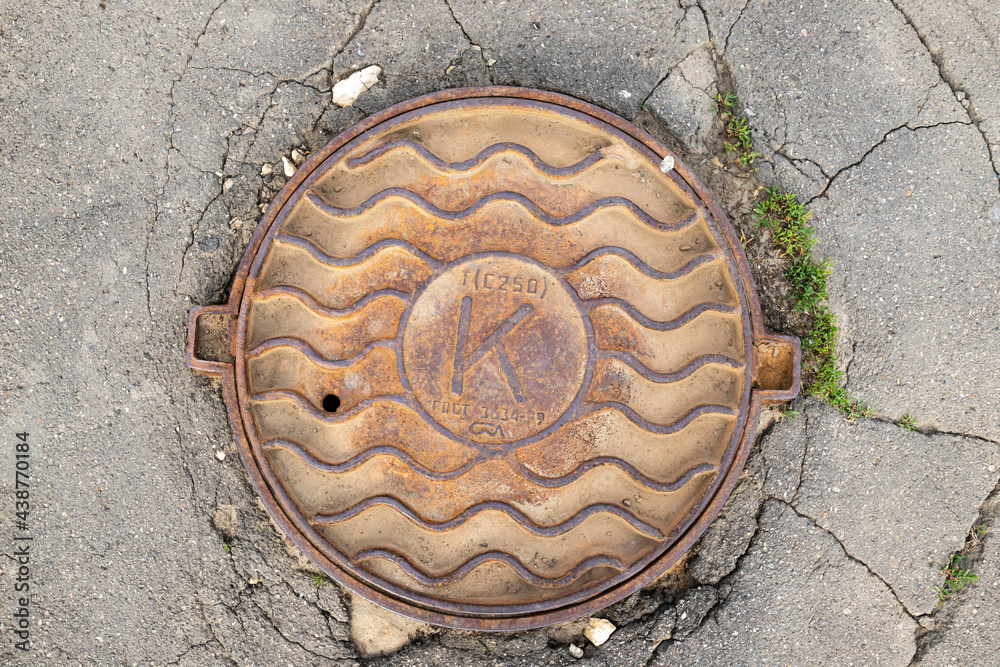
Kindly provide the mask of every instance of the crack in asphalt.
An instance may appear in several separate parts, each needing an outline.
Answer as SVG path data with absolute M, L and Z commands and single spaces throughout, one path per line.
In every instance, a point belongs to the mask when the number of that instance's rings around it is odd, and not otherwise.
M 380 0 L 369 0 L 369 2 L 361 11 L 352 29 L 335 49 L 333 54 L 330 59 L 330 65 L 327 69 L 332 73 L 332 69 L 335 58 L 343 53 L 347 47 L 360 33 L 364 28 L 370 14 Z M 321 67 L 313 72 L 316 73 L 325 69 Z
M 807 410 L 803 410 L 802 415 L 805 421 L 804 430 L 804 444 L 802 448 L 802 454 L 799 466 L 798 478 L 795 489 L 792 494 L 789 503 L 794 503 L 798 500 L 805 472 L 809 449 L 810 433 L 810 420 Z
M 634 121 L 642 111 L 646 110 L 646 104 L 660 86 L 689 58 L 700 49 L 705 48 L 709 50 L 713 57 L 713 68 L 715 72 L 715 78 L 718 79 L 718 70 L 716 63 L 719 58 L 714 46 L 710 42 L 697 45 L 686 52 L 682 57 L 669 67 L 666 71 L 650 89 L 638 107 Z M 673 25 L 673 33 L 675 37 L 679 31 L 681 25 L 686 18 L 689 10 L 697 8 L 700 13 L 705 24 L 706 33 L 709 32 L 707 16 L 700 4 L 686 5 L 679 2 L 677 7 L 682 10 L 682 16 Z M 681 76 L 693 88 L 701 90 L 689 82 L 680 71 Z
M 493 71 L 486 57 L 485 51 L 481 45 L 473 40 L 471 36 L 458 18 L 451 4 L 450 0 L 443 0 L 453 20 L 458 27 L 464 37 L 474 50 L 478 50 L 480 58 L 485 68 L 491 84 L 496 85 L 496 82 Z
M 267 98 L 267 105 L 256 120 L 239 128 L 254 129 L 254 135 L 250 142 L 247 152 L 252 150 L 259 135 L 259 129 L 263 124 L 269 111 L 275 107 L 274 96 L 282 84 L 295 83 L 311 89 L 322 95 L 327 92 L 305 82 L 318 72 L 331 70 L 334 58 L 339 55 L 362 30 L 370 13 L 379 0 L 372 0 L 363 8 L 350 32 L 335 49 L 328 65 L 324 64 L 300 78 L 285 78 L 268 71 L 258 72 L 225 66 L 196 66 L 192 68 L 190 64 L 202 38 L 206 33 L 215 15 L 227 0 L 222 0 L 210 13 L 203 27 L 196 37 L 179 75 L 172 81 L 168 95 L 171 105 L 169 114 L 168 151 L 165 163 L 165 181 L 156 202 L 156 212 L 148 233 L 145 253 L 147 305 L 147 312 L 152 322 L 149 264 L 148 254 L 152 235 L 161 214 L 161 202 L 170 180 L 170 157 L 173 151 L 192 169 L 207 173 L 191 164 L 173 140 L 177 118 L 177 105 L 174 96 L 176 85 L 182 81 L 189 69 L 202 70 L 228 71 L 246 74 L 254 77 L 269 76 L 274 79 L 274 85 L 261 98 Z M 196 235 L 211 206 L 225 194 L 225 176 L 228 172 L 231 143 L 236 131 L 227 132 L 225 149 L 221 158 L 222 166 L 218 192 L 205 204 L 191 228 L 190 237 L 181 255 L 180 266 L 173 290 L 175 296 L 179 296 L 188 254 L 195 242 Z M 328 99 L 314 124 L 313 132 L 332 103 Z M 228 203 L 224 203 L 228 212 L 232 218 Z
M 950 431 L 941 430 L 928 427 L 913 426 L 913 428 L 904 430 L 915 432 L 931 437 L 940 436 L 946 436 L 971 439 L 990 444 L 1000 446 L 1000 442 L 976 434 Z M 904 428 L 897 421 L 882 415 L 875 415 L 866 418 L 866 421 L 881 423 L 895 426 L 899 428 Z
M 728 51 L 728 44 L 732 34 L 733 30 L 742 18 L 746 10 L 749 6 L 752 0 L 746 0 L 743 7 L 740 11 L 735 20 L 730 26 L 725 39 L 723 51 L 725 52 Z
M 803 157 L 797 157 L 793 156 L 784 149 L 785 143 L 778 149 L 774 150 L 774 154 L 782 157 L 807 180 L 815 182 L 816 180 L 814 176 L 807 173 L 800 167 L 798 163 L 803 162 L 811 164 L 815 166 L 825 178 L 830 179 L 819 163 L 809 158 Z
M 684 62 L 699 50 L 706 49 L 712 57 L 715 79 L 718 80 L 718 69 L 716 64 L 720 56 L 712 44 L 700 44 L 689 51 L 675 63 L 668 68 L 662 77 L 654 84 L 638 106 L 638 111 L 636 117 L 644 111 L 649 100 L 660 86 L 676 71 L 691 87 L 708 95 L 707 91 L 705 91 L 690 83 L 679 69 Z
M 1000 523 L 1000 515 L 994 513 L 991 517 L 990 511 L 998 509 L 988 507 L 1000 500 L 1000 482 L 987 497 L 983 504 L 970 532 L 978 526 L 988 525 L 990 531 L 981 538 L 978 544 L 967 542 L 959 552 L 963 554 L 963 564 L 968 563 L 968 569 L 973 569 L 982 561 L 986 545 L 999 538 L 996 531 Z M 940 604 L 926 617 L 934 621 L 933 629 L 918 630 L 916 638 L 917 650 L 910 665 L 922 664 L 924 656 L 931 648 L 945 639 L 955 622 L 954 616 L 963 603 L 959 602 L 952 605 Z
M 152 300 L 150 284 L 151 280 L 149 253 L 152 242 L 152 237 L 163 213 L 162 202 L 170 181 L 171 150 L 177 150 L 173 140 L 176 129 L 177 113 L 177 106 L 174 94 L 176 84 L 183 79 L 203 36 L 205 35 L 216 13 L 227 0 L 222 0 L 210 11 L 209 15 L 201 29 L 194 39 L 190 50 L 176 78 L 172 79 L 167 95 L 169 102 L 169 110 L 167 116 L 168 129 L 167 134 L 167 149 L 165 153 L 163 170 L 164 180 L 159 194 L 155 200 L 155 207 L 153 219 L 147 229 L 146 241 L 144 251 L 144 274 L 146 297 L 146 309 L 151 325 L 155 322 L 152 312 L 151 304 Z
M 973 98 L 961 83 L 954 78 L 946 69 L 943 56 L 939 53 L 935 53 L 925 36 L 919 29 L 907 12 L 900 6 L 900 0 L 891 0 L 893 5 L 916 35 L 936 67 L 940 78 L 945 84 L 949 86 L 957 99 L 960 91 L 970 103 L 967 108 L 963 106 L 967 115 L 982 137 L 995 174 L 1000 177 L 1000 165 L 998 165 L 998 157 L 994 157 L 992 146 L 980 124 L 981 120 L 975 110 Z M 998 195 L 1000 193 L 1000 179 L 998 177 L 997 186 Z M 986 33 L 988 40 L 990 33 Z M 974 20 L 979 20 L 973 15 Z
M 860 558 L 851 553 L 839 537 L 830 529 L 818 523 L 816 519 L 801 511 L 793 505 L 778 498 L 768 496 L 768 499 L 786 506 L 795 514 L 801 518 L 807 520 L 811 525 L 827 534 L 840 546 L 847 558 L 863 566 L 870 574 L 881 582 L 890 592 L 904 613 L 917 623 L 919 628 L 919 620 L 923 615 L 914 615 L 900 599 L 892 585 Z
M 917 132 L 921 130 L 931 129 L 943 126 L 954 125 L 963 125 L 968 126 L 973 124 L 960 121 L 944 121 L 928 125 L 911 125 L 912 120 L 889 130 L 857 160 L 838 169 L 829 179 L 823 190 L 819 193 L 805 202 L 805 206 L 810 206 L 817 199 L 824 198 L 832 185 L 842 174 L 859 166 L 878 148 L 884 144 L 894 135 L 903 131 Z

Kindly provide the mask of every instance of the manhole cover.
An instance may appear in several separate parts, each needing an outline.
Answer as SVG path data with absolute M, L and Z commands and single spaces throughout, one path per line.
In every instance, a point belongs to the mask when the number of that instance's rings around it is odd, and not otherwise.
M 595 611 L 650 583 L 680 557 L 711 522 L 736 483 L 754 436 L 761 403 L 786 400 L 797 394 L 798 340 L 763 334 L 755 290 L 739 243 L 718 204 L 684 165 L 660 171 L 667 150 L 647 134 L 608 112 L 556 94 L 512 88 L 450 90 L 403 103 L 366 119 L 310 158 L 273 202 L 240 264 L 229 304 L 192 309 L 188 362 L 199 371 L 220 375 L 238 447 L 252 482 L 279 526 L 320 567 L 353 592 L 401 613 L 438 624 L 473 629 L 514 630 L 554 623 Z

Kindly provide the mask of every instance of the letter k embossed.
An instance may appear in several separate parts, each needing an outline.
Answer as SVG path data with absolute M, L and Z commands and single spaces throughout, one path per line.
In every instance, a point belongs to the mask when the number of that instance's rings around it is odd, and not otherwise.
M 471 296 L 465 296 L 462 300 L 462 307 L 459 325 L 454 363 L 454 372 L 452 380 L 452 393 L 457 396 L 462 395 L 465 373 L 487 353 L 495 349 L 502 370 L 509 386 L 517 402 L 525 402 L 521 386 L 504 346 L 503 339 L 526 317 L 534 310 L 530 304 L 523 304 L 503 321 L 483 342 L 472 351 L 468 351 L 468 334 L 472 305 Z

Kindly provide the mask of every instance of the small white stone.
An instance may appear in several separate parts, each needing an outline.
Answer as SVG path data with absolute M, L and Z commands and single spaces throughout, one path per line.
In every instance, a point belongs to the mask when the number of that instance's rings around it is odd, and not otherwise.
M 991 464 L 987 468 L 988 472 L 992 472 L 996 471 L 996 466 Z
M 568 648 L 569 652 L 573 657 L 578 659 L 583 657 L 583 650 L 579 647 L 574 644 L 570 644 Z
M 223 186 L 223 193 L 228 192 L 228 191 L 232 186 L 234 182 L 234 178 L 229 178 L 224 181 Z
M 632 97 L 632 93 L 627 90 L 623 89 L 619 91 L 619 95 L 624 99 L 628 99 Z
M 349 107 L 357 100 L 359 96 L 377 83 L 381 72 L 381 67 L 373 65 L 353 73 L 348 77 L 339 81 L 333 86 L 332 101 L 342 107 Z
M 297 165 L 301 165 L 305 159 L 303 154 L 294 148 L 291 152 L 291 158 L 293 162 Z
M 616 626 L 606 619 L 598 618 L 591 618 L 582 632 L 595 646 L 600 646 L 605 643 L 616 629 Z
M 294 163 L 286 156 L 282 156 L 283 167 L 285 176 L 291 178 L 294 174 L 296 169 Z
M 660 170 L 664 173 L 668 173 L 674 169 L 675 164 L 675 160 L 672 156 L 668 155 L 662 159 L 659 165 Z
M 270 163 L 265 163 L 261 168 L 261 175 L 266 176 L 272 173 L 273 169 Z
M 218 450 L 215 452 L 215 456 L 218 461 L 224 461 L 224 460 L 226 456 L 224 451 L 222 450 Z
M 849 608 L 845 608 L 843 611 L 843 612 L 845 616 L 851 614 L 851 610 Z

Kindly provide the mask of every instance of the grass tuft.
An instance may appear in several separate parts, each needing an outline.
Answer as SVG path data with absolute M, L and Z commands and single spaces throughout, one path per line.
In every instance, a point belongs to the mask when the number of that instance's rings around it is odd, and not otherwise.
M 799 261 L 793 261 L 787 270 L 787 276 L 795 290 L 796 301 L 794 308 L 798 311 L 815 315 L 818 311 L 825 310 L 821 303 L 828 298 L 827 285 L 827 277 L 832 274 L 833 270 L 828 260 L 818 261 L 813 261 L 810 255 Z
M 715 113 L 723 116 L 724 146 L 727 155 L 735 153 L 737 165 L 745 168 L 751 166 L 759 155 L 753 148 L 749 123 L 746 117 L 735 115 L 736 95 L 731 93 L 718 94 L 712 106 Z
M 827 308 L 828 289 L 827 280 L 834 270 L 828 259 L 816 259 L 812 252 L 815 242 L 814 229 L 808 225 L 812 215 L 793 193 L 782 193 L 776 188 L 768 188 L 763 199 L 754 209 L 757 225 L 766 227 L 771 233 L 772 242 L 791 260 L 786 274 L 793 288 L 794 308 L 810 317 L 812 326 L 802 338 L 805 377 L 812 378 L 805 389 L 811 394 L 835 406 L 850 419 L 871 416 L 871 410 L 861 403 L 850 399 L 843 385 L 843 373 L 837 368 L 836 349 L 838 330 L 835 315 Z
M 793 193 L 781 193 L 776 187 L 767 189 L 765 197 L 754 209 L 758 225 L 763 224 L 772 231 L 772 242 L 788 255 L 797 256 L 810 253 L 815 241 L 813 234 L 814 230 L 807 224 L 811 218 L 811 212 L 802 204 L 797 201 L 797 195 Z

